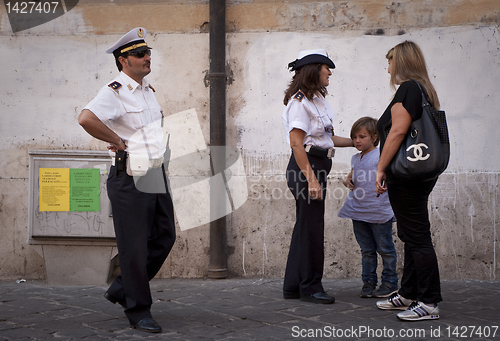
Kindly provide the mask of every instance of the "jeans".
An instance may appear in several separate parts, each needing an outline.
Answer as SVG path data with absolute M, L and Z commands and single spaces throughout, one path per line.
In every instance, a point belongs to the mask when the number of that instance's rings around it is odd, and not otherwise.
M 392 219 L 387 222 L 380 224 L 364 222 L 364 221 L 353 220 L 353 228 L 356 239 L 361 249 L 362 257 L 362 278 L 363 282 L 370 282 L 377 286 L 377 263 L 378 265 L 377 253 L 380 254 L 383 262 L 383 269 L 381 278 L 382 282 L 388 284 L 392 287 L 397 288 L 398 280 L 396 269 L 397 261 L 397 255 L 393 241 L 392 232 Z

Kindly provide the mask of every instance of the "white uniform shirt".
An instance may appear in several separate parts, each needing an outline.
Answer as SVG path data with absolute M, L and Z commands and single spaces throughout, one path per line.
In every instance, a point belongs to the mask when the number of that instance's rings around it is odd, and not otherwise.
M 290 141 L 289 132 L 295 128 L 302 130 L 306 133 L 303 143 L 305 145 L 312 145 L 325 148 L 333 148 L 334 144 L 331 138 L 333 129 L 332 121 L 334 117 L 333 109 L 323 97 L 319 97 L 315 95 L 311 101 L 300 92 L 297 92 L 289 101 L 283 112 L 282 120 L 286 133 L 287 142 L 290 146 Z M 326 127 L 330 131 L 325 131 Z
M 94 113 L 103 123 L 120 136 L 123 140 L 127 141 L 127 152 L 134 154 L 148 155 L 150 159 L 157 159 L 163 157 L 165 150 L 165 144 L 164 137 L 161 126 L 162 115 L 160 106 L 155 98 L 153 90 L 146 79 L 142 79 L 142 84 L 139 84 L 121 71 L 120 74 L 110 83 L 101 88 L 97 95 L 85 108 Z M 119 82 L 122 86 L 116 90 L 107 85 Z

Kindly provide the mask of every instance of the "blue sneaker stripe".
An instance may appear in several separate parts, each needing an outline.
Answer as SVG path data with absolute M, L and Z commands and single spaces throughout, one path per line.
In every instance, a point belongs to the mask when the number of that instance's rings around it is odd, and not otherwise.
M 397 302 L 399 307 L 404 306 L 404 305 L 402 301 L 402 300 L 399 299 L 395 302 Z
M 421 317 L 428 315 L 429 315 L 429 312 L 424 309 L 421 305 L 420 305 L 416 307 L 412 310 L 416 313 Z

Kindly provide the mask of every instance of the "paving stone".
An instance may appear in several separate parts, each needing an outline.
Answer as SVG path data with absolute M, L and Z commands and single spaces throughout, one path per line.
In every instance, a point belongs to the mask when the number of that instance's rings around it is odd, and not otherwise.
M 2 330 L 1 333 L 2 337 L 4 337 L 9 340 L 44 340 L 52 336 L 52 335 L 40 330 L 38 330 L 31 328 L 16 328 L 12 329 Z
M 75 329 L 68 330 L 64 330 L 53 334 L 54 336 L 55 337 L 63 339 L 89 339 L 91 335 L 92 336 L 96 336 L 98 332 L 99 331 L 93 331 L 89 329 L 77 328 L 73 328 Z
M 398 334 L 408 330 L 425 331 L 425 337 L 405 338 L 413 340 L 439 339 L 430 335 L 432 331 L 441 331 L 440 340 L 465 340 L 460 337 L 445 335 L 454 329 L 469 326 L 491 328 L 500 324 L 500 310 L 497 302 L 500 295 L 500 281 L 448 280 L 442 282 L 443 301 L 440 305 L 441 319 L 432 321 L 406 322 L 396 318 L 397 311 L 387 311 L 376 309 L 375 302 L 379 299 L 363 299 L 358 296 L 362 282 L 358 279 L 323 279 L 324 289 L 337 297 L 334 305 L 323 305 L 282 299 L 282 279 L 234 279 L 216 280 L 194 279 L 156 279 L 151 282 L 153 300 L 152 314 L 164 329 L 161 334 L 150 334 L 131 329 L 121 307 L 110 303 L 103 298 L 106 286 L 49 286 L 40 281 L 29 281 L 25 283 L 0 282 L 0 341 L 10 340 L 77 340 L 94 341 L 113 340 L 117 341 L 150 340 L 216 340 L 239 341 L 304 339 L 295 335 L 299 331 L 323 333 L 323 339 L 333 339 L 325 334 L 335 329 L 343 332 L 365 330 L 377 332 L 392 330 L 396 335 L 371 338 L 356 336 L 342 340 L 406 340 Z M 496 330 L 496 338 L 488 338 L 471 335 L 466 340 L 500 340 L 500 331 Z

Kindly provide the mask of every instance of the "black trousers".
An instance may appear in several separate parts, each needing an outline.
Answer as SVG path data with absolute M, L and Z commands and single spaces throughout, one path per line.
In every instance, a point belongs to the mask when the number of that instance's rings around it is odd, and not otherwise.
M 116 175 L 113 167 L 111 167 L 107 183 L 108 195 L 112 205 L 113 219 L 118 251 L 121 272 L 108 289 L 108 293 L 120 302 L 126 302 L 125 314 L 133 325 L 146 317 L 151 317 L 150 309 L 152 301 L 149 282 L 161 268 L 173 245 L 176 237 L 172 199 L 166 187 L 166 178 L 163 168 L 150 170 L 146 176 L 153 176 L 161 180 L 165 189 L 164 193 L 146 193 L 137 189 L 133 178 L 124 172 Z
M 387 174 L 387 185 L 389 198 L 397 221 L 397 230 L 399 239 L 404 243 L 404 267 L 399 294 L 406 298 L 430 304 L 442 301 L 438 263 L 431 236 L 428 206 L 428 198 L 437 180 L 425 181 L 403 181 L 396 178 L 391 174 Z
M 287 169 L 287 184 L 296 201 L 296 221 L 293 232 L 286 266 L 283 290 L 289 292 L 295 292 L 301 295 L 309 295 L 324 291 L 321 281 L 323 276 L 324 264 L 324 223 L 325 201 L 313 200 L 309 197 L 308 184 L 292 153 Z M 326 198 L 327 176 L 331 169 L 332 163 L 331 159 L 308 155 L 309 161 L 323 190 L 323 198 Z

